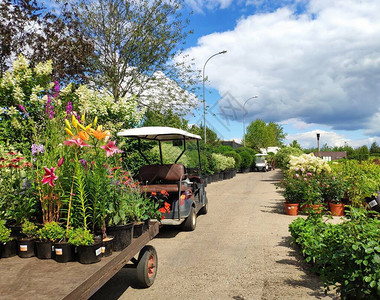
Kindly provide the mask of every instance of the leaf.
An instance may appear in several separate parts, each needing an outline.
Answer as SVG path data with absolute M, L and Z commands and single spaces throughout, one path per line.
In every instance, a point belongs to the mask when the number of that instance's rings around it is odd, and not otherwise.
M 354 250 L 358 250 L 359 247 L 357 246 L 359 245 L 353 244 L 352 247 Z
M 371 281 L 370 286 L 372 288 L 376 286 L 376 281 Z
M 376 254 L 375 254 L 373 259 L 374 263 L 380 264 L 380 255 Z
M 368 262 L 369 261 L 365 260 L 363 261 L 363 265 L 368 266 Z

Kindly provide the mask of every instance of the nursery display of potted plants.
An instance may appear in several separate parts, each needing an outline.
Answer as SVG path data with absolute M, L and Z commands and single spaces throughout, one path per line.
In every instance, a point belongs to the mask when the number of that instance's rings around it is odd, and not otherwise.
M 1 221 L 0 222 L 0 257 L 7 258 L 7 257 L 11 257 L 17 255 L 17 241 L 12 237 L 11 236 L 11 230 L 6 227 L 5 225 L 5 221 L 3 220 Z
M 35 243 L 38 227 L 33 223 L 27 220 L 26 219 L 22 225 L 22 233 L 26 236 L 24 237 L 20 237 L 18 240 L 18 253 L 19 257 L 23 258 L 27 258 L 35 256 Z
M 80 228 L 70 230 L 69 236 L 68 243 L 77 247 L 77 259 L 80 263 L 85 264 L 90 264 L 95 263 L 100 261 L 102 256 L 102 244 L 100 240 L 95 242 L 93 236 L 88 229 Z
M 64 239 L 65 235 L 65 229 L 61 227 L 58 223 L 53 221 L 45 223 L 43 227 L 37 231 L 37 236 L 38 240 L 36 242 L 36 256 L 40 259 L 50 259 L 55 257 L 54 243 Z
M 345 193 L 345 186 L 341 177 L 337 175 L 336 176 L 330 175 L 329 176 L 325 176 L 324 180 L 322 184 L 322 190 L 323 196 L 325 200 L 328 204 L 331 212 L 333 216 L 344 216 L 344 203 L 341 203 Z

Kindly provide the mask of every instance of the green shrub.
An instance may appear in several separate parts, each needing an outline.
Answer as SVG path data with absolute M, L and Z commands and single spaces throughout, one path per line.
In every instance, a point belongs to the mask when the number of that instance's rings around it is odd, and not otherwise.
M 37 231 L 37 237 L 42 241 L 49 241 L 54 242 L 62 240 L 65 238 L 65 229 L 55 222 L 47 222 L 43 227 Z
M 181 154 L 182 150 L 180 147 L 174 146 L 168 143 L 162 143 L 162 149 L 163 163 L 166 164 L 170 164 L 174 163 L 178 156 Z M 158 163 L 160 162 L 159 145 L 155 146 L 151 149 L 151 153 L 156 162 Z M 181 157 L 178 163 L 182 163 L 183 165 L 187 166 L 189 165 L 189 161 L 185 152 Z
M 5 243 L 10 241 L 13 239 L 10 236 L 11 232 L 12 231 L 5 226 L 5 221 L 3 220 L 1 221 L 0 222 L 0 243 Z
M 231 157 L 228 157 L 221 154 L 216 153 L 212 153 L 212 160 L 214 164 L 214 171 L 217 172 L 223 171 L 229 169 L 233 169 L 235 164 L 235 160 Z
M 92 234 L 91 234 L 89 230 L 82 228 L 76 228 L 78 229 L 73 229 L 69 231 L 69 236 L 68 243 L 75 246 L 87 245 L 91 245 L 94 243 L 94 239 Z
M 298 148 L 287 147 L 283 147 L 285 148 L 282 148 L 276 153 L 275 158 L 276 167 L 284 170 L 288 168 L 288 166 L 291 154 L 293 156 L 299 156 L 303 154 L 302 150 Z
M 251 153 L 247 151 L 243 151 L 239 153 L 239 154 L 241 158 L 241 168 L 249 168 L 252 164 L 254 160 L 254 157 L 250 154 Z
M 26 235 L 28 239 L 29 238 L 33 238 L 36 237 L 38 228 L 35 224 L 27 220 L 26 219 L 22 225 L 22 233 Z
M 301 249 L 306 261 L 313 264 L 313 270 L 320 275 L 324 283 L 326 290 L 328 290 L 330 286 L 334 286 L 340 294 L 342 299 L 379 299 L 380 293 L 380 221 L 376 218 L 369 218 L 365 210 L 352 208 L 348 219 L 339 224 L 328 224 L 322 221 L 322 217 L 317 215 L 312 215 L 306 219 L 298 218 L 289 225 L 289 230 L 295 242 L 300 245 Z
M 225 156 L 234 158 L 235 162 L 235 169 L 239 169 L 241 164 L 241 160 L 242 160 L 240 156 L 237 152 L 233 151 L 229 151 L 227 152 L 226 152 L 222 155 L 226 155 Z

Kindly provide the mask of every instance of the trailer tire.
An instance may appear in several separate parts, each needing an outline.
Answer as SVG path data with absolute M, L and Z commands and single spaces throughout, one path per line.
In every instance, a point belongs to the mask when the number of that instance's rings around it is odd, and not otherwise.
M 190 214 L 189 215 L 185 220 L 183 223 L 183 229 L 186 231 L 191 231 L 195 230 L 196 226 L 196 223 L 197 215 L 193 206 L 192 206 L 190 210 Z
M 137 265 L 136 270 L 137 284 L 142 288 L 146 288 L 150 287 L 153 283 L 155 279 L 157 272 L 158 262 L 158 258 L 157 253 L 154 247 L 147 245 L 140 251 Z

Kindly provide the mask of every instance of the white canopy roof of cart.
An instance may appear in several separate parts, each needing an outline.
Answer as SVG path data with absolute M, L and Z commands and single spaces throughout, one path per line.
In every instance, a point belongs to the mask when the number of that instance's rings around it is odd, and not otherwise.
M 185 138 L 187 140 L 199 140 L 202 138 L 198 135 L 196 135 L 180 129 L 169 127 L 164 127 L 153 126 L 149 127 L 134 128 L 122 131 L 117 133 L 117 136 L 132 137 L 144 139 L 161 141 L 182 140 Z

